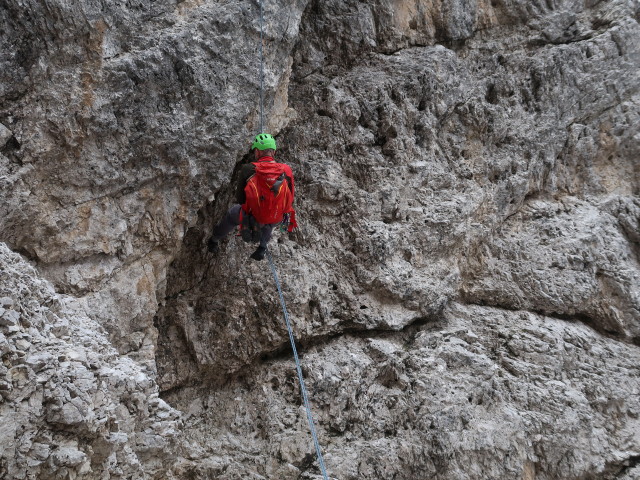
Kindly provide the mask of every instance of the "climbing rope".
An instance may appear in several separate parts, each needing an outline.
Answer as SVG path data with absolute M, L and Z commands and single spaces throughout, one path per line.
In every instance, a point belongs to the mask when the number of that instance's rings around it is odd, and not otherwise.
M 287 329 L 294 356 L 301 391 L 306 411 L 307 418 L 316 451 L 319 467 L 323 476 L 324 480 L 328 480 L 325 466 L 318 439 L 308 398 L 294 337 L 280 283 L 278 277 L 274 262 L 268 247 L 266 252 L 270 267 L 273 274 L 283 311 Z M 264 133 L 264 63 L 263 42 L 264 37 L 263 33 L 264 15 L 263 0 L 260 0 L 260 101 L 260 133 Z
M 260 131 L 257 133 L 264 133 L 264 65 L 263 42 L 264 44 L 263 35 L 264 14 L 263 7 L 263 0 L 260 0 L 260 50 L 259 48 L 260 56 Z
M 274 278 L 282 307 L 290 341 L 294 356 L 299 381 L 306 412 L 307 418 L 314 443 L 316 451 L 319 467 L 323 476 L 324 480 L 328 480 L 323 458 L 318 440 L 317 435 L 307 394 L 301 367 L 289 318 L 281 287 L 273 260 L 269 249 L 267 249 L 267 256 Z

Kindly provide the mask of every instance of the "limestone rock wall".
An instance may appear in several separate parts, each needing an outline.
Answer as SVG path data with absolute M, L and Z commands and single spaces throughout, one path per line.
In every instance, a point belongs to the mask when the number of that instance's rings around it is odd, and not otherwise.
M 398 332 L 347 334 L 305 349 L 305 370 L 322 435 L 327 469 L 332 477 L 344 479 L 369 478 L 527 478 L 639 478 L 637 465 L 638 381 L 638 347 L 607 340 L 583 325 L 529 313 L 454 304 L 436 322 Z M 202 448 L 175 467 L 176 478 L 316 478 L 310 465 L 313 450 L 292 366 L 283 356 L 266 362 L 266 368 L 248 369 L 238 381 L 224 386 L 211 396 L 206 386 L 190 387 L 169 398 L 179 402 L 181 398 L 199 398 L 188 404 L 186 422 L 193 426 L 185 437 Z
M 171 458 L 163 453 L 170 449 L 180 429 L 180 414 L 160 398 L 153 373 L 127 357 L 121 357 L 108 340 L 103 328 L 89 317 L 87 304 L 75 298 L 57 294 L 51 284 L 45 280 L 21 257 L 0 243 L 0 351 L 2 355 L 0 390 L 0 442 L 2 449 L 0 460 L 0 477 L 5 478 L 142 478 L 161 474 L 170 464 Z
M 265 0 L 266 129 L 277 135 L 280 157 L 295 169 L 301 229 L 293 235 L 277 234 L 271 244 L 300 346 L 327 467 L 332 478 L 639 479 L 640 211 L 640 5 L 636 0 L 472 1 L 374 0 Z M 267 265 L 249 261 L 250 247 L 231 237 L 216 257 L 205 251 L 207 236 L 230 202 L 235 170 L 247 157 L 249 141 L 258 128 L 258 2 L 241 0 L 135 2 L 0 0 L 0 282 L 2 347 L 0 473 L 7 478 L 318 478 L 275 289 Z

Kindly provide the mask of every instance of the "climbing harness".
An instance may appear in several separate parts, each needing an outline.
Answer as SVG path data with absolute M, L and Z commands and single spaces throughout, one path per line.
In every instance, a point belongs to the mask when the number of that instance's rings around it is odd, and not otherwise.
M 301 367 L 289 318 L 281 287 L 273 260 L 269 248 L 266 252 L 270 267 L 272 271 L 278 292 L 283 311 L 288 333 L 294 356 L 296 367 L 304 404 L 306 409 L 306 414 L 316 451 L 319 467 L 323 476 L 324 480 L 328 480 L 325 466 L 319 443 L 307 394 Z

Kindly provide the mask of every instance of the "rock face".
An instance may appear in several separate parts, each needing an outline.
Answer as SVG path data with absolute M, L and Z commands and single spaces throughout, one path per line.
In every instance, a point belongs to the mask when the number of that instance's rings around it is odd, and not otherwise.
M 88 305 L 77 299 L 56 294 L 50 283 L 40 278 L 36 271 L 19 256 L 0 243 L 0 349 L 2 356 L 0 391 L 1 443 L 0 476 L 5 478 L 144 478 L 162 472 L 172 460 L 161 453 L 172 446 L 172 441 L 178 433 L 180 414 L 161 399 L 151 373 L 129 358 L 120 356 L 107 339 L 103 328 L 87 315 Z
M 295 235 L 278 234 L 271 243 L 301 351 L 328 472 L 335 479 L 640 479 L 640 58 L 640 4 L 635 0 L 581 1 L 265 0 L 265 129 L 277 135 L 280 157 L 294 168 L 301 228 Z M 0 203 L 0 477 L 5 478 L 319 478 L 276 292 L 267 266 L 247 259 L 251 249 L 231 237 L 216 257 L 206 252 L 206 238 L 231 201 L 234 175 L 259 124 L 259 6 L 253 1 L 120 2 L 7 0 L 0 10 Z

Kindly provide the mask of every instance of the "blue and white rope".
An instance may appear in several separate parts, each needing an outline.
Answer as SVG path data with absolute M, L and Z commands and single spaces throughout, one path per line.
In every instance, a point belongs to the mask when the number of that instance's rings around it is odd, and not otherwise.
M 324 480 L 328 480 L 327 474 L 317 435 L 310 406 L 303 377 L 301 366 L 296 347 L 294 337 L 282 291 L 273 260 L 270 252 L 267 248 L 267 255 L 274 278 L 282 307 L 287 328 L 294 356 L 299 381 L 303 399 L 306 410 L 307 418 L 314 443 L 316 451 L 319 467 L 323 476 Z

